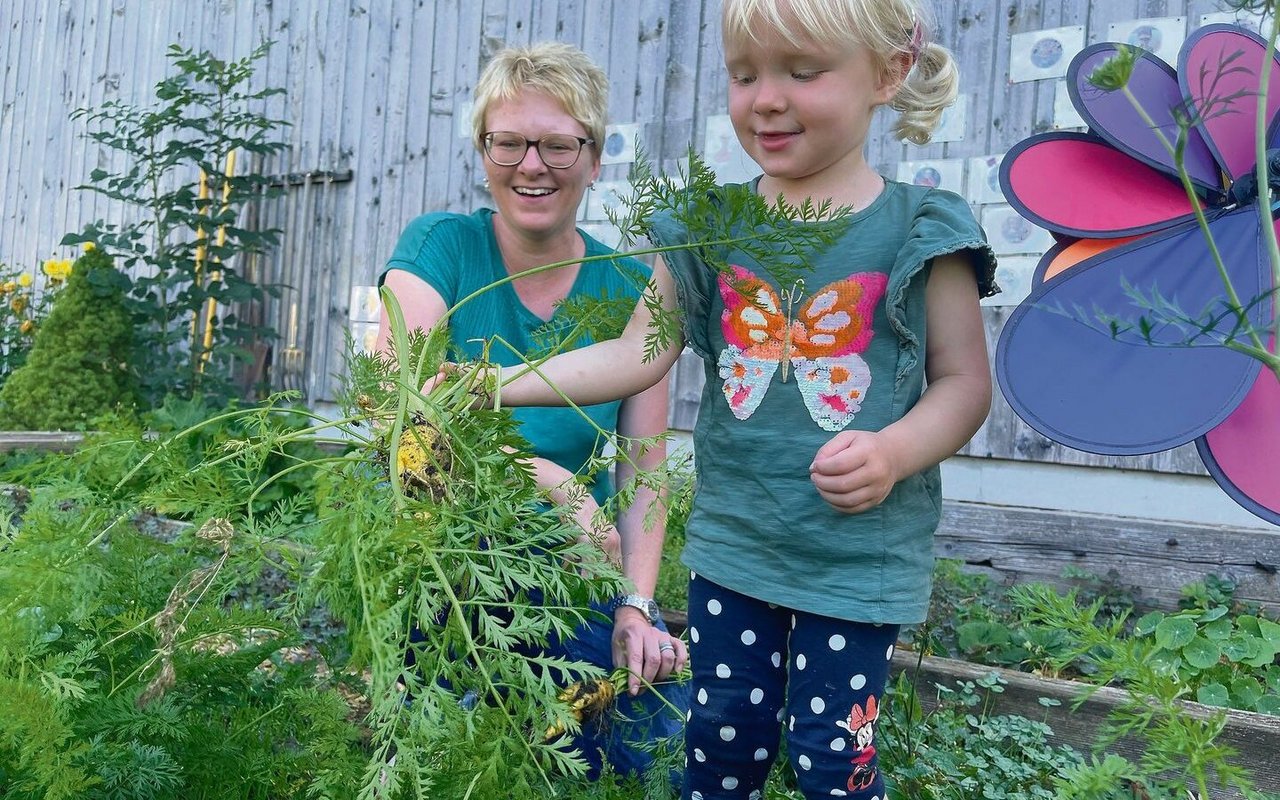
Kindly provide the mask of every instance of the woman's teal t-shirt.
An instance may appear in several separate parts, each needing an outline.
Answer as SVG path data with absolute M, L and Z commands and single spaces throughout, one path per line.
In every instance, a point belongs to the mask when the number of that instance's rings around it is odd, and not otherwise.
M 424 215 L 412 220 L 403 232 L 379 282 L 392 269 L 406 270 L 432 286 L 450 308 L 479 289 L 508 276 L 493 230 L 492 209 L 481 209 L 469 215 L 439 212 Z M 488 359 L 505 367 L 521 363 L 519 356 L 533 357 L 571 334 L 572 323 L 559 307 L 549 320 L 540 319 L 521 302 L 510 282 L 475 296 L 454 312 L 449 321 L 451 342 L 458 360 L 478 358 L 489 341 Z M 576 473 L 606 444 L 606 440 L 573 408 L 512 408 L 534 453 Z M 634 258 L 621 257 L 584 263 L 567 298 L 619 300 L 629 310 L 638 302 L 651 270 Z M 597 426 L 611 434 L 616 430 L 620 401 L 582 407 Z M 613 493 L 607 473 L 598 474 L 592 490 L 597 502 L 604 503 Z M 603 256 L 615 252 L 581 231 L 586 247 L 585 256 Z M 572 335 L 572 347 L 581 347 L 596 341 L 589 332 Z

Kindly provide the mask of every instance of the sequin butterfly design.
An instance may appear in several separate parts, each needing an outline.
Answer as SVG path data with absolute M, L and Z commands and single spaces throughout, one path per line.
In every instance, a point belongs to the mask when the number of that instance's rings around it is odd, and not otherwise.
M 868 366 L 861 356 L 873 338 L 873 314 L 885 291 L 889 277 L 882 273 L 857 273 L 830 284 L 806 298 L 795 308 L 803 293 L 803 281 L 781 294 L 746 268 L 732 266 L 733 277 L 719 276 L 719 288 L 723 299 L 722 330 L 728 344 L 717 360 L 725 397 L 734 416 L 745 421 L 761 404 L 778 368 L 782 368 L 781 382 L 787 384 L 790 370 L 794 367 L 797 385 L 813 420 L 826 431 L 838 431 L 846 427 L 860 408 L 872 378 Z

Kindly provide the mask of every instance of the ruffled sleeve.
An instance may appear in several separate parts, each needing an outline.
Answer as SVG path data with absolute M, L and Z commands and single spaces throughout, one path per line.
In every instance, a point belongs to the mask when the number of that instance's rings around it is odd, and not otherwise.
M 379 286 L 385 279 L 386 273 L 393 269 L 404 270 L 421 279 L 438 292 L 448 306 L 454 305 L 459 296 L 459 266 L 466 262 L 463 257 L 467 249 L 461 239 L 464 235 L 464 221 L 459 215 L 439 212 L 418 216 L 407 225 L 398 240 L 395 248 L 379 278 Z
M 715 271 L 700 256 L 697 247 L 669 251 L 662 255 L 675 284 L 682 321 L 682 330 L 685 342 L 695 353 L 704 359 L 714 359 L 710 337 L 710 327 L 715 321 L 710 319 L 713 299 L 716 295 Z M 677 220 L 672 212 L 665 211 L 655 214 L 648 227 L 648 237 L 655 245 L 664 247 L 690 244 L 689 231 L 685 225 Z

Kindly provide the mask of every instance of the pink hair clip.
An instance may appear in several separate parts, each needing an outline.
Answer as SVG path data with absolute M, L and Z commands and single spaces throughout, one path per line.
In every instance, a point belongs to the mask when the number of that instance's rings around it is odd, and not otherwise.
M 924 30 L 918 18 L 913 24 L 911 39 L 908 45 L 908 49 L 914 61 L 919 58 L 924 45 Z

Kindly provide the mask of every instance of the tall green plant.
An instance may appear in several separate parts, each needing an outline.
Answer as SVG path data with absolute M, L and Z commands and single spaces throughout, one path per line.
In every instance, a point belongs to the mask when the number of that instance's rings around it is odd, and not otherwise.
M 238 314 L 236 310 L 278 291 L 252 283 L 246 274 L 246 261 L 279 244 L 279 229 L 251 230 L 239 222 L 245 204 L 276 193 L 266 176 L 228 169 L 229 159 L 273 155 L 285 149 L 280 134 L 287 122 L 269 117 L 261 110 L 265 101 L 283 89 L 252 89 L 254 70 L 271 46 L 265 42 L 242 60 L 228 61 L 171 44 L 167 52 L 176 72 L 155 85 L 155 104 L 145 107 L 118 99 L 74 111 L 72 117 L 88 125 L 87 136 L 118 156 L 111 161 L 125 164 L 119 172 L 95 168 L 83 188 L 128 206 L 128 222 L 120 224 L 97 221 L 64 238 L 63 243 L 94 242 L 131 272 L 130 306 L 142 334 L 133 358 L 144 403 L 155 407 L 167 392 L 186 398 L 204 396 L 219 402 L 233 395 L 235 367 L 244 362 L 250 342 L 275 336 L 273 331 Z

